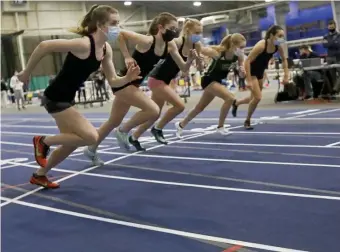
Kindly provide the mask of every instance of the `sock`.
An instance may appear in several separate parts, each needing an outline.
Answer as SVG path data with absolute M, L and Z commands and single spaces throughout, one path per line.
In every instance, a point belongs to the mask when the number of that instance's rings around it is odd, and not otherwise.
M 180 121 L 179 126 L 182 130 L 183 129 L 183 125 L 182 127 L 181 123 Z
M 132 141 L 136 141 L 137 139 L 132 135 L 130 136 Z
M 154 129 L 158 130 L 162 130 L 162 129 L 156 126 L 154 126 Z

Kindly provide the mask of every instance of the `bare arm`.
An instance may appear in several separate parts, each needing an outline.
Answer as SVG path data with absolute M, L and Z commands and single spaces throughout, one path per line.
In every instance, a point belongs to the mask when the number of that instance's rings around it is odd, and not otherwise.
M 244 65 L 244 56 L 242 55 L 243 56 L 238 56 L 238 63 L 240 71 L 240 75 L 243 79 L 245 74 Z
M 152 44 L 153 42 L 153 37 L 148 35 L 145 35 L 130 31 L 125 30 L 121 30 L 119 37 L 124 40 L 126 41 L 130 41 L 135 44 L 144 47 Z
M 173 41 L 169 42 L 168 43 L 168 50 L 173 59 L 180 69 L 181 71 L 186 72 L 188 71 L 191 65 L 192 61 L 191 57 L 189 56 L 186 62 L 185 62 L 181 56 L 178 51 L 178 48 L 175 42 Z
M 50 53 L 57 52 L 65 52 L 80 53 L 89 51 L 89 44 L 85 39 L 81 38 L 75 38 L 77 39 L 73 39 L 69 40 L 65 39 L 49 40 L 43 41 L 36 47 L 28 61 L 25 71 L 29 74 L 30 74 L 39 62 L 43 57 Z
M 284 71 L 284 81 L 288 81 L 289 79 L 289 75 L 288 62 L 283 49 L 280 45 L 278 49 L 278 50 L 282 60 L 282 64 Z
M 265 44 L 264 40 L 262 40 L 257 43 L 251 51 L 244 64 L 246 76 L 246 77 L 249 81 L 251 78 L 250 64 L 265 50 Z
M 219 52 L 214 49 L 210 47 L 206 47 L 204 46 L 199 42 L 197 43 L 196 44 L 196 49 L 199 55 L 202 54 L 205 56 L 212 58 L 215 58 L 220 56 Z
M 130 58 L 131 58 L 131 56 L 128 50 L 127 44 L 127 40 L 125 38 L 122 34 L 121 32 L 118 37 L 119 47 L 125 59 Z
M 136 79 L 140 79 L 140 77 L 138 76 L 140 72 L 138 67 L 130 67 L 127 74 L 123 77 L 121 77 L 117 76 L 113 62 L 113 55 L 111 46 L 107 43 L 106 44 L 106 54 L 102 62 L 102 67 L 105 75 L 111 87 L 120 87 Z

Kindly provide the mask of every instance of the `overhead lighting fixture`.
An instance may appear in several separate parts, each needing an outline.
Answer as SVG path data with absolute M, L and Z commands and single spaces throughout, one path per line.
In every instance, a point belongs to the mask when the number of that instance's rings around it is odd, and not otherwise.
M 197 7 L 201 6 L 201 2 L 194 2 L 193 5 Z
M 132 4 L 132 2 L 130 1 L 125 1 L 124 4 L 126 6 L 131 6 Z
M 265 2 L 272 2 L 274 0 L 265 0 Z

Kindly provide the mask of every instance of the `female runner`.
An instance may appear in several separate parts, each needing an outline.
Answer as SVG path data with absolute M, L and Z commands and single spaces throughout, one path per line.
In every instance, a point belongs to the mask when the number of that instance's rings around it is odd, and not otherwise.
M 221 80 L 225 78 L 230 71 L 230 67 L 237 62 L 240 67 L 240 71 L 244 73 L 243 64 L 243 50 L 246 45 L 246 40 L 243 35 L 236 33 L 225 37 L 224 37 L 219 46 L 205 47 L 200 46 L 197 50 L 203 54 L 212 58 L 212 61 L 206 72 L 202 77 L 201 81 L 201 85 L 204 91 L 196 107 L 190 111 L 188 115 L 181 121 L 176 123 L 177 137 L 181 137 L 183 129 L 187 124 L 207 107 L 212 101 L 216 97 L 223 99 L 224 103 L 221 108 L 220 112 L 219 123 L 217 128 L 217 132 L 223 135 L 227 135 L 230 133 L 224 127 L 225 120 L 232 103 L 236 101 L 234 96 L 230 91 L 221 84 Z
M 151 98 L 159 107 L 161 112 L 165 102 L 170 103 L 173 107 L 167 110 L 167 111 L 161 119 L 151 130 L 151 132 L 159 143 L 168 144 L 164 138 L 162 130 L 167 124 L 185 109 L 184 103 L 178 94 L 169 85 L 172 79 L 174 79 L 181 69 L 176 63 L 171 54 L 169 54 L 165 59 L 157 64 L 149 74 L 148 85 L 152 92 Z M 179 49 L 179 53 L 184 60 L 190 64 L 191 60 L 187 58 L 191 50 L 195 48 L 195 44 L 201 40 L 202 36 L 202 25 L 197 19 L 189 19 L 185 21 L 182 31 L 182 35 L 178 38 L 174 39 L 176 45 Z M 157 119 L 150 120 L 139 126 L 135 132 L 129 137 L 129 143 L 135 147 L 139 151 L 143 151 L 145 150 L 140 144 L 138 139 L 146 130 L 152 126 Z
M 119 31 L 118 25 L 119 21 L 118 11 L 110 6 L 100 5 L 94 5 L 86 15 L 82 21 L 80 27 L 73 31 L 83 37 L 69 40 L 60 39 L 44 41 L 39 44 L 32 54 L 28 62 L 26 67 L 18 76 L 21 81 L 27 81 L 31 73 L 40 60 L 49 53 L 58 52 L 66 52 L 68 53 L 61 70 L 44 92 L 43 101 L 44 106 L 47 111 L 54 119 L 60 131 L 60 135 L 50 136 L 34 136 L 33 141 L 35 158 L 37 162 L 41 167 L 31 176 L 30 183 L 49 188 L 59 188 L 59 183 L 49 181 L 46 175 L 50 170 L 69 156 L 77 147 L 84 146 L 96 143 L 98 139 L 98 132 L 94 126 L 74 108 L 74 99 L 78 89 L 91 73 L 96 71 L 101 63 L 111 86 L 116 87 L 120 87 L 133 80 L 138 78 L 140 71 L 138 67 L 130 67 L 127 73 L 124 77 L 117 77 L 112 60 L 112 49 L 106 41 L 110 40 L 114 40 L 118 37 Z M 59 147 L 53 151 L 48 159 L 46 159 L 51 146 L 55 146 L 59 144 Z
M 161 13 L 155 18 L 150 26 L 149 35 L 144 35 L 128 31 L 121 31 L 120 47 L 127 63 L 131 65 L 135 62 L 139 67 L 141 71 L 141 77 L 144 79 L 147 75 L 160 60 L 165 58 L 169 52 L 172 56 L 175 62 L 179 65 L 181 69 L 188 70 L 192 61 L 184 62 L 181 56 L 173 39 L 178 35 L 178 25 L 176 17 L 169 13 Z M 120 146 L 129 150 L 129 138 L 128 134 L 131 129 L 150 120 L 155 121 L 159 115 L 159 108 L 157 104 L 143 93 L 139 88 L 142 79 L 127 84 L 119 88 L 113 88 L 116 97 L 114 99 L 110 117 L 108 121 L 103 124 L 98 130 L 99 136 L 97 143 L 89 147 L 84 150 L 84 155 L 90 159 L 94 164 L 99 165 L 103 164 L 96 153 L 97 147 L 113 129 L 120 125 L 131 106 L 142 109 L 134 115 L 131 119 L 115 130 L 115 134 Z M 131 59 L 126 46 L 126 40 L 131 41 L 137 45 Z M 192 51 L 193 57 L 196 57 L 194 51 Z
M 263 83 L 265 70 L 268 68 L 269 61 L 278 50 L 282 60 L 284 72 L 284 76 L 283 83 L 288 83 L 289 79 L 289 73 L 287 60 L 284 53 L 282 46 L 285 42 L 285 37 L 284 30 L 280 26 L 274 25 L 269 28 L 266 34 L 264 39 L 258 42 L 251 51 L 249 55 L 245 61 L 245 66 L 247 85 L 251 92 L 251 96 L 237 101 L 233 104 L 232 113 L 235 118 L 237 115 L 237 110 L 239 105 L 244 104 L 249 104 L 247 117 L 244 123 L 245 129 L 249 130 L 253 129 L 250 122 L 252 116 L 255 111 L 257 106 L 261 100 L 262 96 L 261 92 L 263 88 Z

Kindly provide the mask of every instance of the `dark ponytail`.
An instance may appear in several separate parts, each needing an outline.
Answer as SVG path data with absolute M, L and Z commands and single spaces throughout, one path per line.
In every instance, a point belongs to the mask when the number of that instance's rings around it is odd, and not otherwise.
M 156 16 L 152 21 L 149 27 L 148 31 L 148 35 L 156 35 L 158 32 L 158 16 Z
M 152 21 L 149 27 L 148 34 L 149 35 L 156 35 L 158 32 L 158 25 L 162 25 L 164 28 L 164 26 L 172 21 L 176 21 L 177 23 L 177 18 L 173 15 L 172 14 L 167 12 L 163 12 L 156 16 Z
M 93 5 L 84 17 L 80 24 L 80 26 L 75 28 L 71 28 L 70 31 L 79 35 L 84 36 L 88 35 L 96 31 L 97 29 L 97 24 L 105 24 L 109 19 L 110 14 L 114 14 L 118 13 L 118 11 L 110 6 L 102 5 Z
M 283 28 L 282 27 L 277 25 L 274 25 L 270 27 L 267 31 L 265 37 L 266 40 L 270 38 L 271 35 L 275 36 L 276 35 L 278 31 L 283 30 Z

